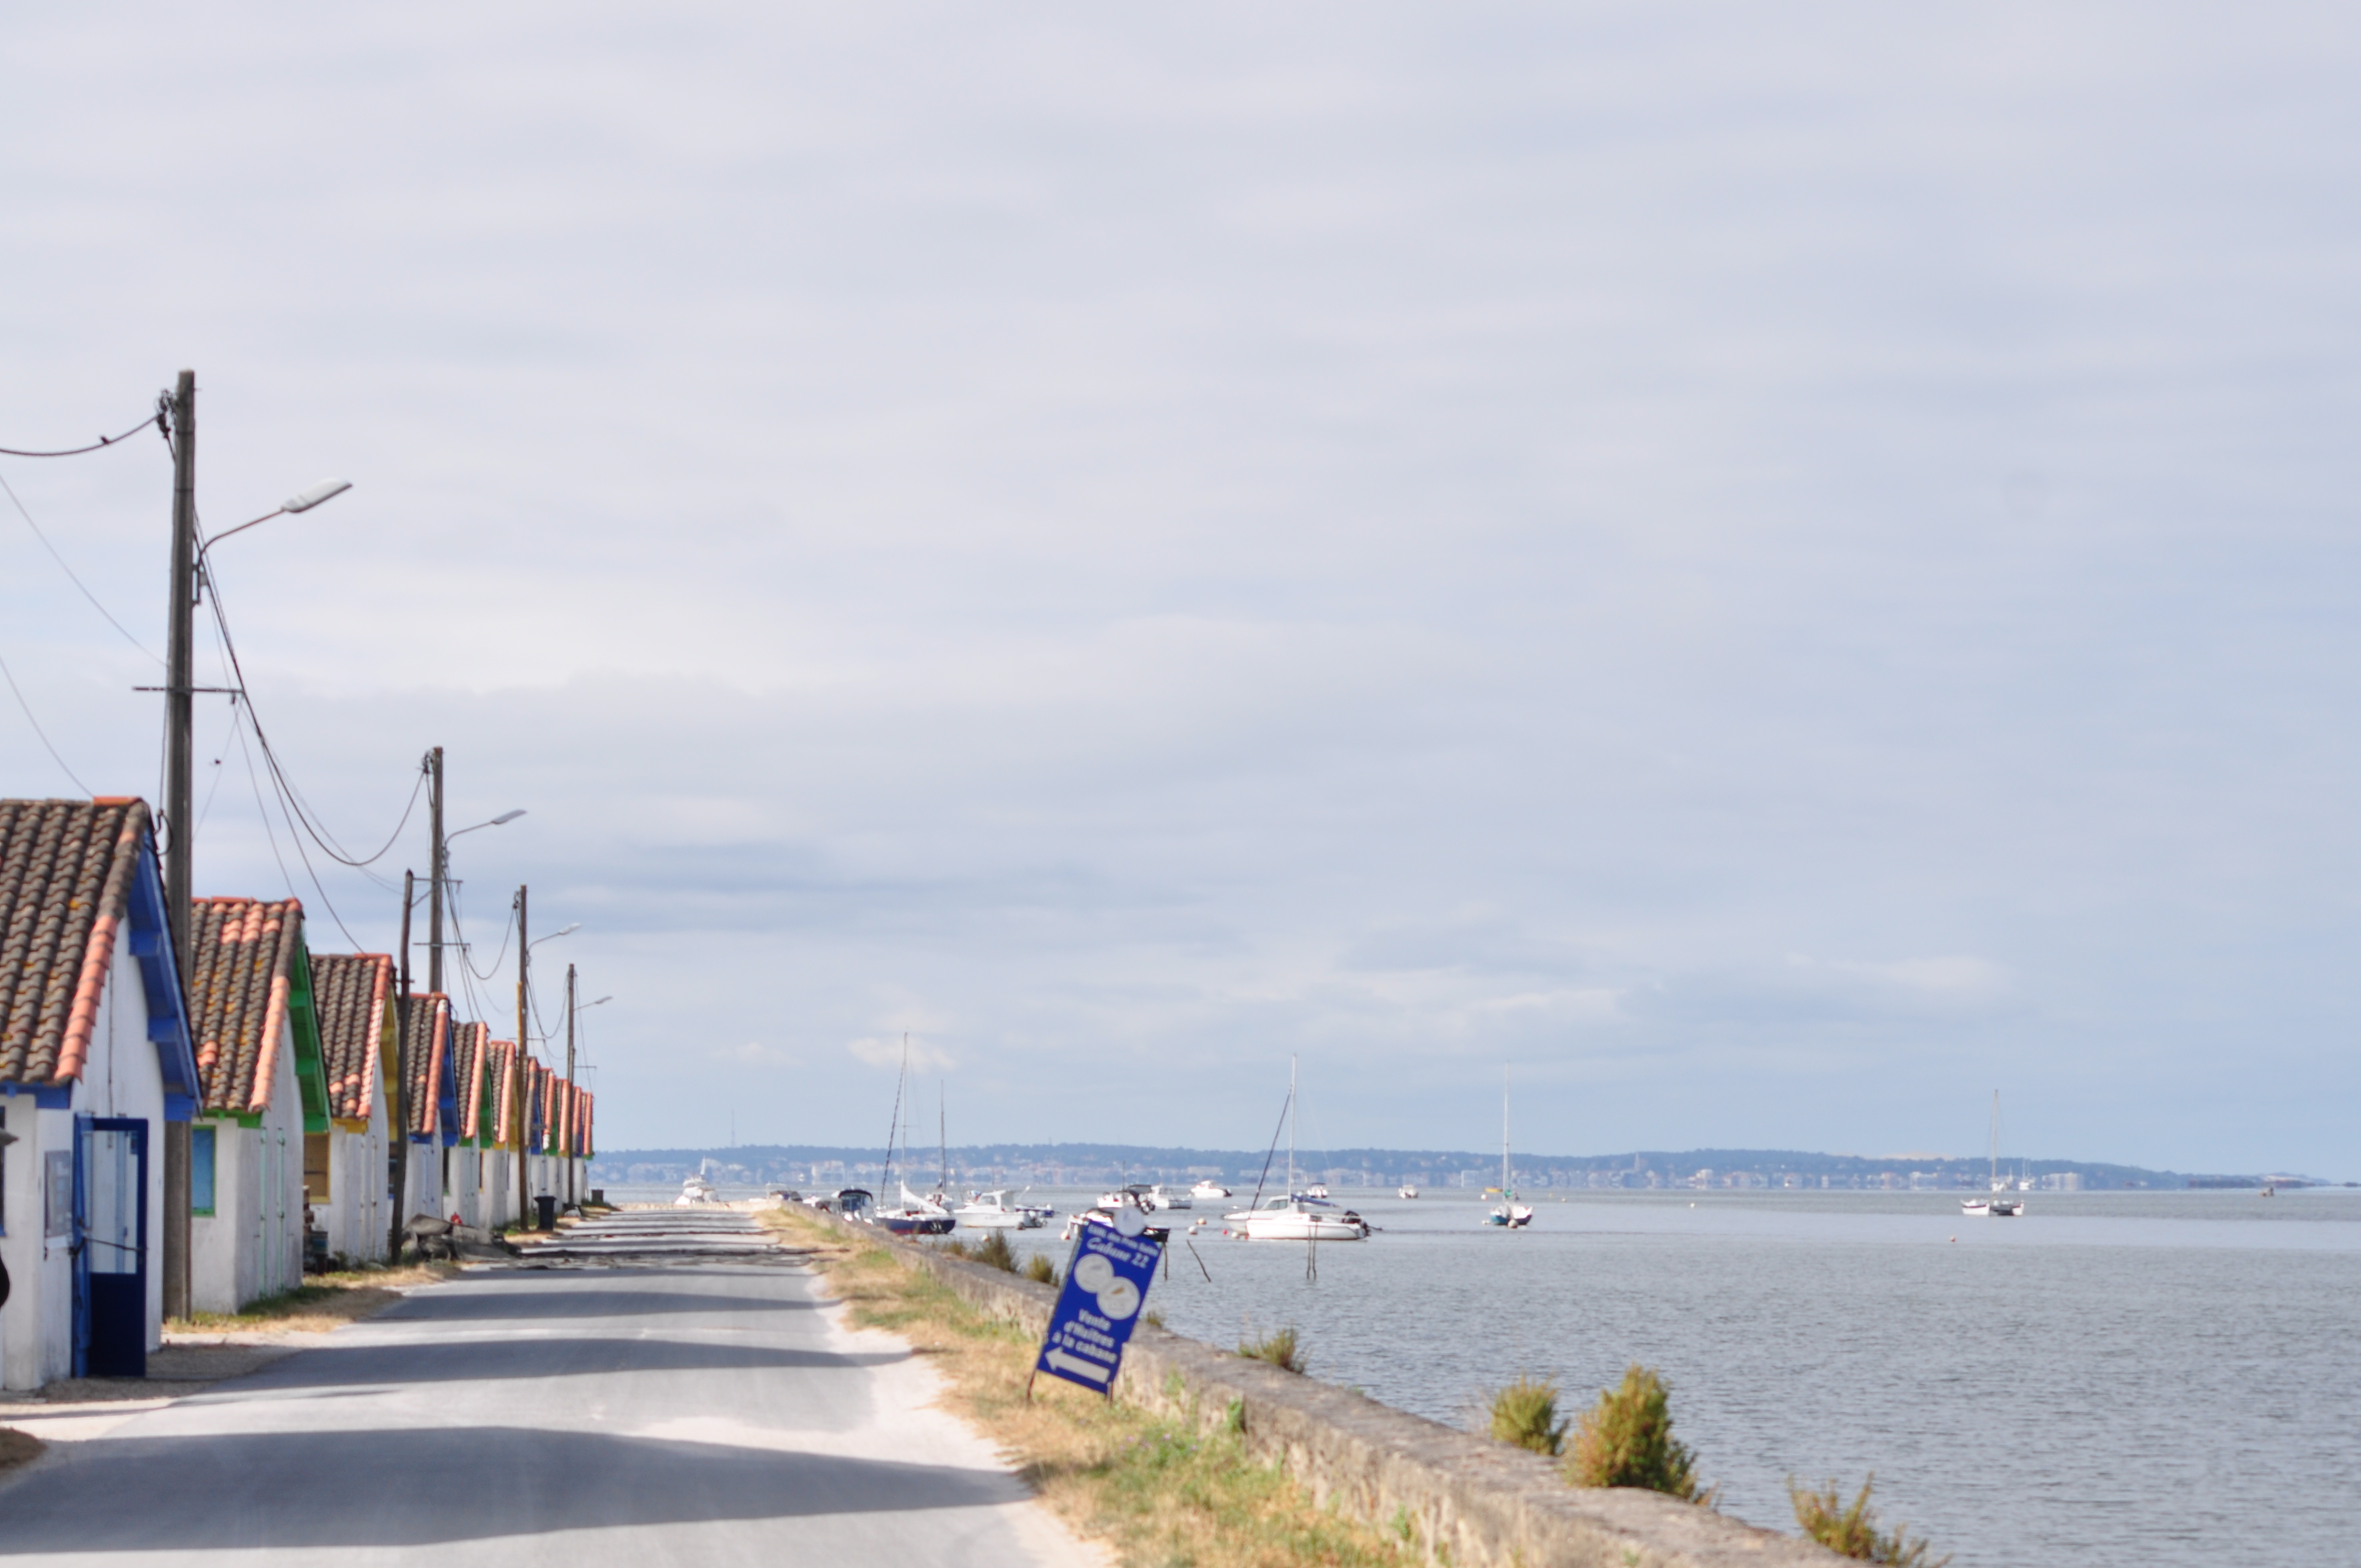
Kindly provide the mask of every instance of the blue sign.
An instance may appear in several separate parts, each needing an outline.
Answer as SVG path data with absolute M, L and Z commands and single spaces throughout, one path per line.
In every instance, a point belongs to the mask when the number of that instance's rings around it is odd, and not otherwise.
M 1161 1255 L 1159 1245 L 1145 1235 L 1126 1235 L 1104 1224 L 1083 1224 L 1035 1369 L 1110 1395 L 1125 1348 L 1135 1328 Z

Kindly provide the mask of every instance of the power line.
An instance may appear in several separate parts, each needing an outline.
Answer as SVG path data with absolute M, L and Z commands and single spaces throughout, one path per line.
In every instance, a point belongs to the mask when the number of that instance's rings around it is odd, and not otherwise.
M 75 774 L 47 736 L 16 682 L 4 659 L 0 659 L 0 675 L 4 675 L 28 723 L 52 759 L 84 795 L 94 795 L 94 792 Z
M 72 569 L 38 524 L 4 475 L 0 475 L 0 490 L 5 490 L 16 510 L 51 557 L 98 613 L 137 650 L 150 659 L 159 663 L 164 663 L 137 640 L 103 604 Z
M 150 415 L 120 434 L 113 436 L 101 436 L 95 443 L 75 448 L 46 451 L 0 448 L 0 455 L 31 458 L 52 458 L 77 455 L 104 449 L 117 444 L 151 425 L 155 425 L 163 431 L 169 444 L 170 436 L 164 414 L 159 408 L 159 412 Z
M 290 810 L 291 832 L 298 825 L 329 857 L 348 867 L 364 871 L 391 850 L 414 811 L 426 777 L 423 767 L 397 827 L 377 852 L 362 860 L 346 854 L 320 824 L 284 770 L 259 723 L 228 624 L 217 578 L 207 563 L 203 578 L 210 591 L 210 602 L 214 620 L 229 662 L 233 684 L 244 698 L 247 722 L 262 750 L 266 765 Z M 388 892 L 390 883 L 374 877 Z
M 354 950 L 360 950 L 361 945 L 346 926 L 305 853 L 301 836 L 291 820 L 289 824 L 291 839 L 306 869 L 307 875 L 334 922 Z M 256 783 L 256 793 L 258 810 L 262 807 L 258 779 Z M 246 757 L 250 778 L 253 774 L 252 759 L 249 751 Z M 275 834 L 270 834 L 274 856 L 278 858 Z M 238 731 L 242 751 L 244 747 L 244 731 L 242 728 Z M 267 811 L 264 816 L 265 833 L 269 834 Z M 287 874 L 282 857 L 279 860 L 283 877 Z M 234 707 L 234 718 L 241 712 Z M 290 895 L 294 893 L 290 878 Z M 282 797 L 281 807 L 284 816 L 284 802 Z M 250 725 L 250 713 L 247 717 Z

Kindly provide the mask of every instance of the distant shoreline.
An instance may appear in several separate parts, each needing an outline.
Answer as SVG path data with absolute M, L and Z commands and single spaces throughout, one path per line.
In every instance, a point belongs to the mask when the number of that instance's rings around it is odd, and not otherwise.
M 1516 1154 L 1514 1181 L 1537 1190 L 1954 1190 L 1984 1188 L 1991 1165 L 1984 1156 L 1857 1156 L 1777 1149 L 1692 1149 L 1585 1156 Z M 1100 1145 L 991 1144 L 949 1149 L 950 1164 L 961 1181 L 1082 1186 L 1126 1180 L 1187 1184 L 1204 1177 L 1232 1184 L 1255 1181 L 1268 1157 L 1265 1151 Z M 741 1145 L 603 1151 L 593 1159 L 594 1179 L 616 1183 L 679 1180 L 710 1161 L 751 1182 L 820 1183 L 832 1177 L 877 1174 L 885 1151 L 875 1147 L 793 1145 Z M 2004 1156 L 2002 1173 L 2050 1191 L 2246 1190 L 2355 1185 L 2295 1172 L 2216 1173 L 2155 1169 L 2104 1162 Z M 1499 1181 L 1499 1152 L 1358 1148 L 1296 1151 L 1296 1166 L 1305 1179 L 1362 1190 Z M 935 1153 L 921 1147 L 906 1156 L 913 1178 L 926 1176 L 938 1164 Z

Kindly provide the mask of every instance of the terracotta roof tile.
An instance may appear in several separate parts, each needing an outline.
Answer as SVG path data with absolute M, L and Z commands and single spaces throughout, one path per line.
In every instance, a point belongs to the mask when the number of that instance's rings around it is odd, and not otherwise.
M 489 1025 L 479 1023 L 456 1024 L 452 1030 L 451 1058 L 457 1088 L 458 1124 L 456 1135 L 462 1141 L 476 1140 L 480 1136 L 486 1088 L 485 1080 L 489 1040 Z
M 440 992 L 411 995 L 403 1008 L 401 1056 L 409 1133 L 417 1136 L 433 1136 L 440 1131 L 440 1088 L 448 1077 L 447 1063 L 451 1028 L 449 999 Z
M 264 901 L 235 896 L 192 900 L 191 1011 L 203 1102 L 206 1110 L 260 1111 L 268 1105 L 277 1071 L 279 1038 L 290 1007 L 294 960 L 301 945 L 302 908 L 299 900 Z
M 517 1050 L 513 1042 L 491 1041 L 488 1091 L 494 1095 L 494 1143 L 505 1146 L 513 1140 L 517 1085 L 516 1079 Z
M 312 955 L 313 1005 L 318 1017 L 329 1115 L 345 1119 L 368 1117 L 379 1086 L 383 1030 L 393 1002 L 393 960 L 386 955 Z
M 149 819 L 147 805 L 136 799 L 0 801 L 0 1080 L 40 1085 L 78 1079 L 82 1071 Z

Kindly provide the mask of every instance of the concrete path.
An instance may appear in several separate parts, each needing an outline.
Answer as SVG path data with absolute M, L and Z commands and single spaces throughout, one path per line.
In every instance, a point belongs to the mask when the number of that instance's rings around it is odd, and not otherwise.
M 679 1216 L 634 1214 L 575 1229 L 545 1256 L 412 1291 L 399 1306 L 253 1373 L 52 1450 L 0 1485 L 0 1560 L 164 1563 L 219 1554 L 312 1564 L 324 1548 L 344 1563 L 485 1564 L 716 1568 L 732 1564 L 1093 1568 L 1102 1561 L 1042 1511 L 983 1439 L 930 1406 L 937 1378 L 889 1335 L 848 1331 L 816 1277 L 742 1216 L 684 1211 Z

